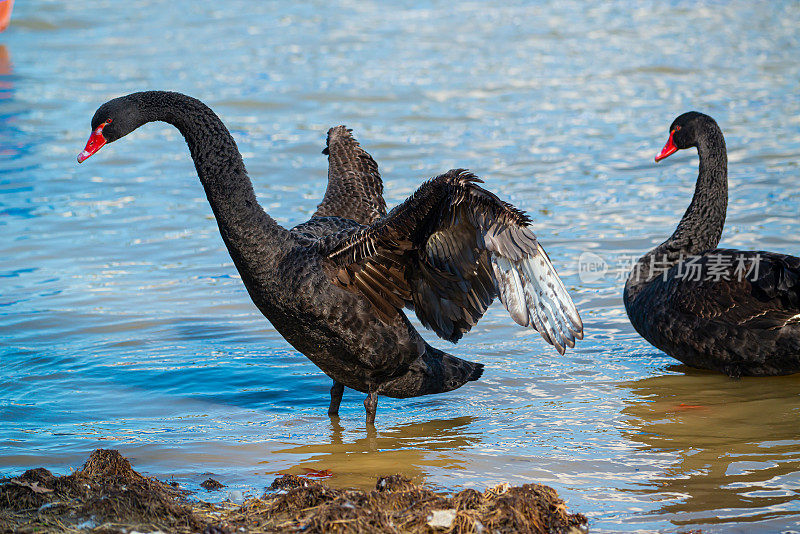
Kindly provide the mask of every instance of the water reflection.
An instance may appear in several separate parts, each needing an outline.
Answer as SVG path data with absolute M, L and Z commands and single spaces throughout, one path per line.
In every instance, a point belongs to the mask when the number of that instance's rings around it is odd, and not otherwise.
M 275 458 L 288 455 L 294 463 L 287 468 L 281 469 L 280 473 L 305 474 L 308 470 L 321 471 L 328 470 L 334 474 L 328 482 L 337 486 L 373 488 L 377 475 L 400 473 L 419 482 L 433 469 L 464 469 L 466 462 L 459 456 L 458 451 L 475 447 L 481 440 L 479 429 L 470 427 L 476 422 L 476 417 L 464 416 L 448 419 L 431 420 L 397 425 L 386 429 L 380 429 L 359 427 L 349 431 L 341 425 L 338 418 L 330 418 L 330 439 L 273 451 L 270 458 L 259 463 L 274 468 Z
M 10 100 L 14 97 L 13 69 L 9 51 L 5 45 L 0 44 L 0 103 Z M 3 109 L 0 112 L 0 138 L 4 141 L 3 145 L 10 141 L 10 133 L 14 132 L 9 125 L 10 120 L 14 118 L 17 114 L 12 114 Z M 6 156 L 13 155 L 16 153 L 8 152 L 6 148 L 0 146 L 0 156 Z M 8 134 L 4 131 L 8 129 Z
M 230 487 L 262 489 L 276 472 L 303 473 L 303 467 L 334 471 L 333 484 L 371 486 L 380 473 L 399 470 L 449 488 L 539 481 L 554 485 L 576 510 L 592 515 L 592 532 L 689 530 L 674 524 L 696 520 L 704 532 L 737 526 L 709 524 L 717 516 L 765 517 L 759 529 L 800 521 L 800 498 L 784 502 L 800 484 L 791 473 L 800 455 L 796 378 L 738 382 L 679 369 L 680 376 L 638 381 L 663 374 L 669 359 L 635 335 L 625 315 L 614 275 L 589 285 L 577 277 L 578 258 L 586 250 L 600 254 L 612 266 L 655 245 L 673 230 L 691 196 L 698 169 L 690 154 L 657 168 L 651 161 L 667 119 L 697 107 L 722 123 L 729 143 L 731 197 L 724 243 L 742 249 L 798 250 L 800 101 L 797 97 L 800 2 L 726 2 L 724 10 L 697 2 L 661 2 L 642 8 L 630 2 L 520 2 L 502 6 L 424 1 L 395 6 L 392 18 L 375 2 L 235 2 L 213 15 L 202 2 L 144 0 L 99 12 L 73 2 L 17 2 L 12 30 L 1 35 L 14 64 L 0 51 L 0 231 L 0 436 L 0 474 L 40 465 L 68 473 L 93 447 L 117 447 L 147 474 L 202 482 L 201 472 L 212 471 Z M 329 384 L 316 367 L 290 347 L 252 305 L 229 258 L 178 130 L 152 124 L 85 169 L 74 162 L 98 104 L 114 96 L 149 88 L 175 89 L 202 98 L 223 116 L 240 146 L 262 205 L 282 224 L 304 221 L 324 194 L 327 160 L 320 154 L 328 127 L 345 122 L 380 162 L 390 206 L 407 198 L 424 178 L 462 165 L 480 173 L 492 190 L 534 214 L 536 230 L 585 316 L 588 337 L 562 358 L 514 326 L 502 310 L 494 307 L 452 352 L 487 364 L 483 380 L 445 395 L 401 401 L 381 400 L 379 430 L 365 435 L 361 394 L 344 398 L 341 426 L 325 417 Z M 470 31 L 442 32 L 443 25 Z M 430 334 L 433 346 L 449 348 Z
M 0 75 L 6 75 L 11 73 L 11 65 L 10 56 L 7 49 L 5 45 L 0 44 Z M 3 82 L 1 87 L 5 90 L 7 85 L 12 85 L 7 82 Z
M 639 450 L 656 455 L 663 466 L 661 473 L 632 491 L 662 503 L 655 514 L 669 517 L 674 525 L 709 525 L 747 521 L 759 521 L 762 527 L 786 524 L 786 517 L 796 515 L 796 500 L 800 494 L 800 453 L 797 449 L 797 441 L 800 436 L 800 376 L 730 379 L 720 375 L 676 366 L 671 369 L 686 373 L 655 377 L 623 384 L 638 398 L 623 409 L 629 429 L 623 433 Z

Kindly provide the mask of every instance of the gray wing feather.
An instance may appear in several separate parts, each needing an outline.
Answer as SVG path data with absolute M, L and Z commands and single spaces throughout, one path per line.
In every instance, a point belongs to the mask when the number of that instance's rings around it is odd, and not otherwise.
M 535 329 L 561 353 L 583 337 L 583 325 L 573 302 L 544 250 L 529 227 L 531 221 L 524 213 L 477 185 L 478 178 L 464 170 L 456 169 L 426 182 L 407 200 L 378 222 L 342 237 L 328 240 L 322 248 L 335 272 L 334 281 L 347 289 L 359 291 L 371 301 L 379 314 L 389 318 L 404 305 L 412 307 L 423 324 L 436 332 L 439 336 L 454 342 L 478 322 L 497 295 L 518 324 Z

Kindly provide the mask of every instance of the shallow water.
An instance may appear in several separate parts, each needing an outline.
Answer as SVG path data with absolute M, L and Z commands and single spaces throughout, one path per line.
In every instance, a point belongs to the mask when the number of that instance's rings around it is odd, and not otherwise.
M 800 61 L 800 5 L 793 2 L 754 3 L 630 2 L 524 4 L 490 9 L 480 2 L 318 3 L 294 6 L 276 2 L 17 2 L 10 28 L 0 39 L 0 476 L 41 464 L 62 473 L 79 466 L 94 447 L 118 448 L 147 474 L 175 477 L 192 489 L 211 474 L 232 488 L 258 494 L 276 473 L 331 469 L 331 484 L 369 486 L 378 474 L 400 471 L 443 488 L 537 481 L 553 485 L 575 510 L 588 514 L 593 532 L 641 531 L 776 532 L 800 528 L 800 376 L 737 380 L 680 366 L 634 334 L 621 303 L 624 264 L 669 236 L 690 201 L 698 158 L 687 151 L 654 165 L 674 116 L 691 108 L 714 115 L 726 133 L 730 162 L 730 207 L 723 245 L 800 254 Z M 238 141 L 262 205 L 284 225 L 294 225 L 310 215 L 324 192 L 327 162 L 320 154 L 328 127 L 345 122 L 380 163 L 390 206 L 404 199 L 424 179 L 453 167 L 468 167 L 487 180 L 487 186 L 533 214 L 538 234 L 582 311 L 588 338 L 561 358 L 537 336 L 518 329 L 498 305 L 454 348 L 426 333 L 431 344 L 487 364 L 483 379 L 448 394 L 407 400 L 380 399 L 377 431 L 364 429 L 362 395 L 347 391 L 338 423 L 326 417 L 329 380 L 289 346 L 252 305 L 227 254 L 179 133 L 165 125 L 148 125 L 79 166 L 74 157 L 84 146 L 95 107 L 111 97 L 153 87 L 182 91 L 203 99 L 220 114 Z M 605 260 L 610 271 L 594 282 L 578 277 L 578 259 L 589 251 Z

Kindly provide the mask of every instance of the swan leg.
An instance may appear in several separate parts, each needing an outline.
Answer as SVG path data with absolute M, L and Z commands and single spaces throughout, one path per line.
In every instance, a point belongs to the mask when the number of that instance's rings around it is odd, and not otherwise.
M 378 395 L 374 392 L 370 392 L 364 402 L 366 413 L 366 424 L 369 426 L 374 426 L 378 401 Z
M 339 409 L 343 394 L 344 390 L 344 385 L 334 380 L 332 386 L 330 390 L 331 399 L 330 404 L 328 411 L 328 416 L 338 416 Z

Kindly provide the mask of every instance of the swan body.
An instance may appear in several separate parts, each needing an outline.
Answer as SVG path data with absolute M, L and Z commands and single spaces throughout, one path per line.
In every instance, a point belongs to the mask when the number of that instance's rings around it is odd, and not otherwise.
M 184 136 L 225 244 L 253 302 L 286 340 L 332 378 L 330 415 L 337 414 L 344 386 L 369 394 L 365 402 L 368 425 L 374 423 L 378 395 L 402 398 L 449 391 L 481 376 L 484 365 L 448 355 L 425 342 L 401 310 L 406 307 L 414 309 L 424 324 L 454 343 L 477 322 L 495 296 L 499 296 L 519 324 L 535 328 L 561 352 L 583 336 L 580 317 L 523 213 L 477 185 L 478 179 L 466 171 L 452 170 L 427 182 L 410 198 L 387 214 L 378 166 L 343 126 L 331 129 L 328 136 L 329 178 L 325 196 L 311 220 L 288 230 L 276 223 L 259 205 L 235 142 L 217 115 L 199 100 L 174 92 L 149 91 L 116 98 L 99 107 L 92 121 L 92 133 L 79 162 L 149 121 L 172 123 Z
M 694 198 L 672 236 L 640 259 L 628 277 L 624 291 L 624 301 L 627 313 L 637 332 L 656 347 L 689 366 L 720 371 L 731 376 L 752 375 L 780 375 L 800 372 L 800 257 L 765 251 L 745 251 L 717 248 L 724 226 L 728 199 L 727 176 L 727 158 L 724 137 L 717 123 L 709 116 L 696 112 L 688 112 L 678 117 L 671 126 L 669 139 L 656 162 L 681 149 L 697 147 L 700 160 L 700 168 Z

